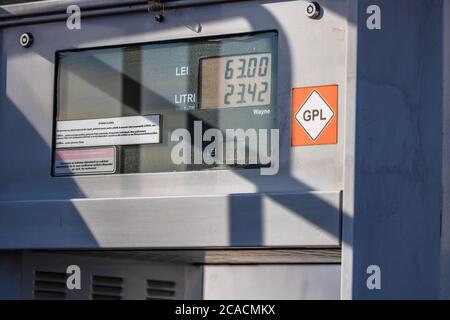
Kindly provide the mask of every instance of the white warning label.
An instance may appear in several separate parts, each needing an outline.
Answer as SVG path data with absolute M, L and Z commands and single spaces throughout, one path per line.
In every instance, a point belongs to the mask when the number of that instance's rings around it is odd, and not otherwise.
M 146 116 L 136 116 L 112 118 L 81 120 L 58 121 L 56 125 L 56 148 L 68 148 L 117 145 L 144 144 L 160 143 L 160 115 L 148 115 Z
M 330 107 L 317 91 L 314 91 L 304 104 L 300 109 L 296 115 L 297 120 L 311 138 L 312 140 L 316 140 L 318 138 L 334 116 L 333 110 Z
M 97 174 L 114 173 L 116 172 L 116 147 L 109 147 L 107 148 L 70 149 L 61 149 L 55 151 L 54 172 L 55 176 L 68 175 Z

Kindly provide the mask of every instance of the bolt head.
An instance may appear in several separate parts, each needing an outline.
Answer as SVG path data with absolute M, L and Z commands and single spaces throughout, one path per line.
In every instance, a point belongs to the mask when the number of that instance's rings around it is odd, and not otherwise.
M 202 31 L 202 25 L 199 23 L 198 25 L 197 23 L 194 27 L 194 32 L 199 33 Z
M 314 19 L 318 18 L 321 12 L 321 8 L 319 4 L 315 2 L 311 2 L 306 5 L 306 9 L 305 9 L 307 17 Z
M 160 14 L 155 14 L 155 15 L 154 17 L 157 22 L 162 23 L 164 20 L 164 16 Z
M 25 48 L 29 48 L 32 44 L 33 42 L 33 36 L 29 33 L 24 33 L 20 36 L 19 41 L 21 46 Z

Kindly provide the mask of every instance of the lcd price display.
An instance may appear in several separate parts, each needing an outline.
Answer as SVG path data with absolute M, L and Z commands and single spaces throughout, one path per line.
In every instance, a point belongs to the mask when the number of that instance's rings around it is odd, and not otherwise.
M 200 108 L 205 109 L 227 107 L 236 107 L 259 106 L 270 105 L 271 91 L 271 81 L 272 57 L 271 53 L 263 53 L 261 54 L 251 54 L 234 56 L 210 58 L 202 59 L 201 66 L 201 99 Z

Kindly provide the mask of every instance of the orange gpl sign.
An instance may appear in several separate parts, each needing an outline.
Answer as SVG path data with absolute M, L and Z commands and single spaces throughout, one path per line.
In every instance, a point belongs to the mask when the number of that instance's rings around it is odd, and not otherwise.
M 329 144 L 337 144 L 338 116 L 338 85 L 329 85 L 327 86 L 308 87 L 298 88 L 294 88 L 292 92 L 292 125 L 291 146 L 297 146 L 322 145 Z

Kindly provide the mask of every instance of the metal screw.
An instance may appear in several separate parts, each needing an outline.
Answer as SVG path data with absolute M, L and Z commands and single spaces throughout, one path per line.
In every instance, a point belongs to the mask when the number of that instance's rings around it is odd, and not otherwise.
M 307 17 L 312 18 L 310 19 L 315 19 L 319 17 L 321 13 L 321 9 L 320 5 L 316 2 L 311 2 L 307 4 L 306 9 L 306 13 Z
M 32 34 L 28 33 L 23 33 L 20 37 L 19 41 L 22 47 L 27 48 L 31 47 L 31 46 L 33 42 L 33 38 Z
M 164 21 L 164 17 L 162 14 L 164 10 L 164 5 L 158 1 L 153 0 L 149 0 L 149 9 L 148 7 L 149 12 L 153 13 L 154 15 L 155 20 L 160 23 L 161 23 Z
M 164 20 L 164 16 L 160 14 L 155 14 L 155 15 L 154 17 L 157 22 L 162 23 Z
M 202 26 L 199 22 L 199 24 L 196 24 L 193 29 L 195 31 L 193 32 L 200 33 L 202 30 Z

